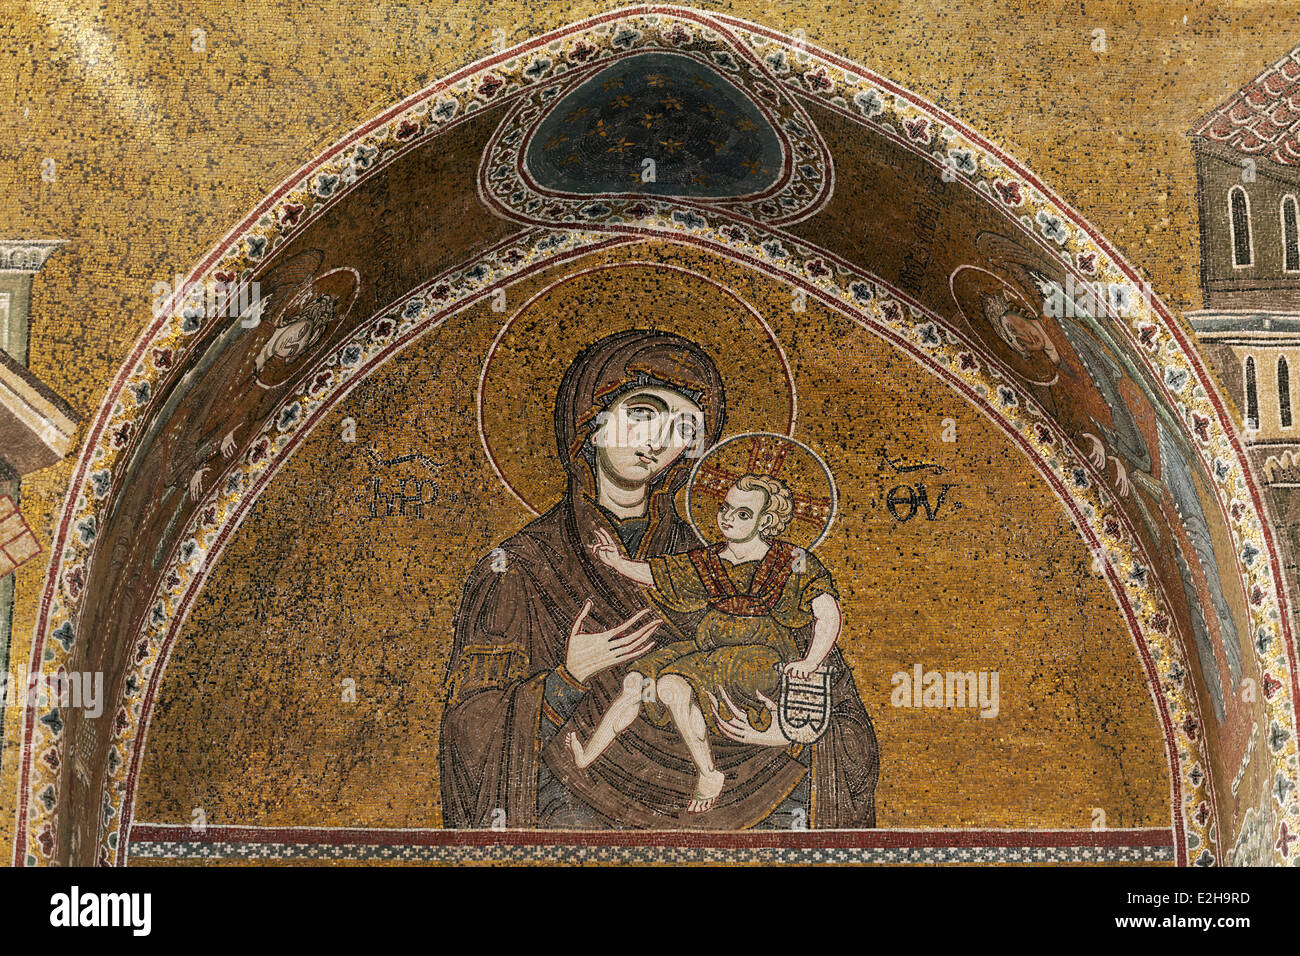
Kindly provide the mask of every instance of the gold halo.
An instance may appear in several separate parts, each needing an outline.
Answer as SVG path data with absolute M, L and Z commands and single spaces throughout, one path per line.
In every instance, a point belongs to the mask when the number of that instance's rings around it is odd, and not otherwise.
M 331 318 L 313 330 L 311 339 L 307 346 L 291 360 L 285 360 L 272 356 L 257 375 L 258 384 L 265 388 L 272 388 L 282 384 L 296 374 L 303 360 L 323 341 L 327 341 L 348 317 L 356 301 L 360 285 L 360 275 L 355 268 L 337 267 L 321 275 L 312 277 L 297 288 L 280 303 L 271 302 L 270 315 L 262 320 L 277 331 L 291 323 L 296 311 L 316 295 L 325 294 L 332 296 L 335 301 L 335 311 Z
M 791 369 L 771 327 L 754 308 L 721 283 L 689 269 L 661 263 L 635 261 L 588 268 L 563 277 L 536 294 L 507 320 L 491 345 L 483 364 L 476 403 L 481 444 L 493 469 L 508 491 L 536 515 L 563 495 L 566 477 L 555 448 L 553 412 L 560 380 L 568 367 L 585 346 L 617 331 L 635 328 L 676 333 L 702 346 L 717 365 L 726 390 L 728 428 L 792 434 L 797 414 L 797 401 Z
M 686 516 L 701 538 L 712 543 L 720 539 L 715 524 L 715 502 L 721 500 L 732 483 L 744 474 L 761 474 L 778 478 L 790 488 L 795 498 L 795 516 L 779 537 L 807 550 L 815 549 L 827 538 L 838 512 L 838 491 L 832 472 L 823 458 L 806 445 L 788 436 L 762 432 L 733 435 L 722 440 L 696 462 L 686 488 Z
M 1023 356 L 1014 350 L 995 330 L 985 315 L 979 300 L 982 296 L 997 292 L 1011 296 L 1022 305 L 1028 315 L 1033 316 L 1047 328 L 1047 323 L 1039 315 L 1042 305 L 1036 306 L 1021 287 L 992 271 L 979 266 L 965 264 L 958 267 L 950 274 L 949 285 L 953 299 L 974 335 L 984 346 L 1028 383 L 1047 386 L 1055 384 L 1059 371 L 1049 359 Z

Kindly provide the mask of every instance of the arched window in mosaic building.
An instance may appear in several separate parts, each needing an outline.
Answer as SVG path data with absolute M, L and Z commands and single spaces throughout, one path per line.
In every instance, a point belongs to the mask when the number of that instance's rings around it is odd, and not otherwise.
M 1292 424 L 1292 415 L 1289 380 L 1289 363 L 1284 355 L 1278 358 L 1277 371 L 1277 382 L 1280 422 L 1282 427 L 1289 428 Z
M 1255 360 L 1247 354 L 1245 368 L 1246 396 L 1246 428 L 1251 430 L 1259 428 L 1259 391 L 1256 383 L 1255 366 Z
M 1240 186 L 1234 186 L 1229 193 L 1229 214 L 1233 245 L 1233 263 L 1237 268 L 1251 265 L 1253 261 L 1253 245 L 1251 231 L 1249 200 L 1245 190 Z
M 1281 209 L 1284 269 L 1289 272 L 1300 271 L 1300 225 L 1297 220 L 1297 202 L 1295 196 L 1289 195 L 1283 199 Z

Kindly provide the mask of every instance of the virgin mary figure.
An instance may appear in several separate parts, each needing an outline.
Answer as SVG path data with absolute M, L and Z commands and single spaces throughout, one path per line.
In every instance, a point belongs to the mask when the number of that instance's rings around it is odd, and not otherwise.
M 676 509 L 675 498 L 688 479 L 692 460 L 719 440 L 727 417 L 723 381 L 705 350 L 678 334 L 628 329 L 590 344 L 571 364 L 560 383 L 554 411 L 557 451 L 567 473 L 567 487 L 560 501 L 480 560 L 467 579 L 457 613 L 440 741 L 443 826 L 457 828 L 613 829 L 869 828 L 875 825 L 874 791 L 879 774 L 875 732 L 838 648 L 827 662 L 835 670 L 828 730 L 812 745 L 796 745 L 782 736 L 776 719 L 758 732 L 741 712 L 726 720 L 713 711 L 725 737 L 714 745 L 714 762 L 727 778 L 717 805 L 704 813 L 684 813 L 696 785 L 696 770 L 678 734 L 638 719 L 595 763 L 580 771 L 563 741 L 569 730 L 586 739 L 620 690 L 629 664 L 661 642 L 691 637 L 698 617 L 651 606 L 644 591 L 595 560 L 590 549 L 598 529 L 606 529 L 636 560 L 698 548 L 704 543 Z

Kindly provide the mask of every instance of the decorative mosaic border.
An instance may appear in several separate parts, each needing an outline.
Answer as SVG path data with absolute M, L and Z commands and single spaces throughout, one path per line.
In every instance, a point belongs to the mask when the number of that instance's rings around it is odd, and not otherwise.
M 804 847 L 739 849 L 692 846 L 620 848 L 586 845 L 512 846 L 403 846 L 157 842 L 132 842 L 132 854 L 143 859 L 228 860 L 332 861 L 433 863 L 674 864 L 893 864 L 1075 864 L 1098 863 L 1131 864 L 1175 862 L 1173 846 L 1153 847 L 979 847 L 957 846 L 906 847 Z
M 790 81 L 840 107 L 919 148 L 947 144 L 946 156 L 973 189 L 1019 213 L 1019 221 L 1054 245 L 1065 265 L 1095 280 L 1117 282 L 1136 298 L 1136 275 L 1091 227 L 1013 161 L 948 115 L 890 83 L 828 54 L 743 21 L 667 7 L 641 8 L 606 15 L 551 34 L 467 68 L 389 111 L 355 133 L 268 198 L 193 274 L 193 278 L 251 275 L 252 269 L 346 189 L 438 129 L 483 106 L 502 89 L 487 77 L 504 73 L 525 83 L 526 57 L 543 48 L 567 55 L 583 44 L 607 47 L 621 20 L 635 21 L 645 32 L 703 28 L 724 22 L 756 49 L 781 50 L 791 70 Z M 1264 663 L 1278 824 L 1300 832 L 1300 808 L 1296 804 L 1295 678 L 1289 628 L 1274 578 L 1281 571 L 1260 515 L 1261 505 L 1225 409 L 1206 383 L 1211 380 L 1168 309 L 1155 300 L 1151 309 L 1139 297 L 1126 325 L 1131 339 L 1163 366 L 1161 375 L 1214 477 L 1246 574 L 1256 652 Z M 109 495 L 111 466 L 177 352 L 168 351 L 199 330 L 199 321 L 173 301 L 170 313 L 145 332 L 102 407 L 71 485 L 56 540 L 33 653 L 33 670 L 55 671 L 64 665 L 75 638 L 73 623 L 95 537 L 97 504 Z M 454 294 L 449 284 L 374 319 L 310 378 L 307 390 L 289 401 L 239 467 L 239 473 L 270 462 L 305 420 L 308 406 L 342 395 L 371 345 L 435 323 L 428 311 L 437 301 L 471 300 L 475 283 L 508 280 L 512 269 L 480 262 L 456 274 L 456 282 L 469 283 Z M 141 698 L 159 661 L 163 633 L 174 630 L 177 590 L 196 590 L 216 539 L 215 524 L 200 522 L 175 555 L 168 589 L 150 620 L 117 722 L 117 764 L 106 787 L 104 863 L 116 860 L 122 782 L 143 705 Z M 1170 702 L 1183 800 L 1174 802 L 1175 823 L 1187 820 L 1186 846 L 1207 862 L 1215 813 L 1205 798 L 1202 741 L 1178 730 L 1199 720 L 1181 685 L 1185 673 L 1176 639 L 1152 629 L 1153 666 L 1159 666 L 1159 699 Z M 37 864 L 51 853 L 55 771 L 61 750 L 59 714 L 26 714 L 18 833 L 14 861 Z M 744 238 L 691 212 L 654 226 L 668 235 L 709 236 L 722 247 L 740 243 L 760 260 L 790 258 L 779 236 L 754 249 Z M 607 239 L 591 232 L 529 237 L 535 245 L 514 250 L 518 265 Z M 248 486 L 233 474 L 195 518 L 229 518 Z M 876 298 L 873 290 L 866 300 L 877 317 L 897 321 L 913 313 L 907 302 Z M 841 267 L 822 257 L 797 263 L 805 279 L 820 285 Z M 1089 504 L 1088 523 L 1115 549 L 1125 544 L 1108 530 L 1099 504 Z M 1026 404 L 1009 383 L 982 382 L 988 396 L 1009 394 L 1015 410 Z M 859 310 L 867 290 L 861 278 L 847 298 Z M 1143 604 L 1151 625 L 1160 622 L 1159 600 Z M 1066 468 L 1069 455 L 1058 445 L 1051 460 Z M 794 265 L 773 266 L 792 275 Z
M 831 863 L 933 864 L 1174 863 L 1173 834 L 1167 829 L 1088 830 L 904 830 L 828 831 L 828 842 L 814 842 L 811 831 L 718 833 L 694 833 L 685 847 L 677 832 L 619 831 L 610 832 L 390 830 L 213 826 L 199 833 L 182 824 L 137 824 L 132 830 L 131 853 L 143 859 L 411 862 L 678 864 L 709 863 L 812 864 Z

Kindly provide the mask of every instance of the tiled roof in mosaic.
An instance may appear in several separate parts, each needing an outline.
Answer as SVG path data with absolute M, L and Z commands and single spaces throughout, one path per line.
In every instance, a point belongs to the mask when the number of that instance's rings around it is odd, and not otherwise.
M 1262 156 L 1284 166 L 1300 166 L 1300 45 L 1265 70 L 1197 124 L 1191 135 L 1227 145 L 1246 156 Z

